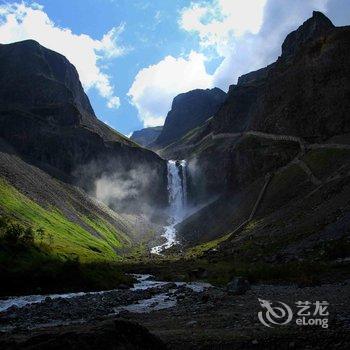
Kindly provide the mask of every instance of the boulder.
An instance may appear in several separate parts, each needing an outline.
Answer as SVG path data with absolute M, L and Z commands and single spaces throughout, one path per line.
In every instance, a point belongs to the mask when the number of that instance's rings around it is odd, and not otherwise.
M 227 284 L 227 290 L 232 294 L 236 295 L 240 295 L 244 294 L 250 289 L 250 285 L 249 281 L 242 277 L 234 277 L 232 281 Z

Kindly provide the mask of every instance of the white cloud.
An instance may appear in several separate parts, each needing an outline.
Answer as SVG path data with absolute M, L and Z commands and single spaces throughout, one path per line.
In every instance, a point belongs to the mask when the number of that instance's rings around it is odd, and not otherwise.
M 193 2 L 180 12 L 179 27 L 198 38 L 200 52 L 192 52 L 188 58 L 168 56 L 157 63 L 139 71 L 129 91 L 132 103 L 137 107 L 139 115 L 145 126 L 157 125 L 162 124 L 166 115 L 170 108 L 172 99 L 178 94 L 192 89 L 217 86 L 225 90 L 241 75 L 263 67 L 275 61 L 280 53 L 282 43 L 287 34 L 299 26 L 312 15 L 313 10 L 336 13 L 341 17 L 341 24 L 348 23 L 344 18 L 346 13 L 350 21 L 350 2 L 346 0 L 230 0 L 208 0 Z M 212 75 L 207 73 L 204 63 L 213 57 L 222 59 Z
M 325 11 L 330 0 L 295 0 L 291 1 L 279 0 L 215 0 L 201 5 L 193 3 L 189 7 L 182 10 L 179 22 L 181 28 L 197 36 L 204 53 L 207 48 L 213 49 L 216 54 L 223 59 L 213 75 L 214 85 L 226 90 L 230 84 L 237 82 L 237 78 L 241 75 L 265 66 L 275 60 L 280 53 L 280 47 L 286 35 L 291 31 L 297 28 L 304 21 L 311 16 L 313 10 Z
M 205 65 L 205 55 L 192 51 L 187 57 L 182 57 L 176 58 L 172 56 L 167 56 L 161 61 L 154 65 L 152 65 L 139 71 L 128 93 L 132 103 L 138 108 L 139 116 L 145 126 L 154 126 L 163 124 L 166 114 L 170 109 L 173 98 L 178 94 L 184 92 L 197 88 L 207 88 L 212 86 L 212 77 L 206 72 Z
M 115 96 L 114 96 L 110 98 L 109 99 L 107 103 L 107 107 L 111 109 L 115 108 L 115 109 L 119 108 L 120 104 L 120 101 L 119 97 Z
M 190 7 L 182 9 L 179 23 L 181 28 L 187 31 L 194 32 L 198 34 L 200 38 L 200 44 L 205 47 L 212 45 L 216 45 L 219 50 L 222 45 L 227 45 L 232 35 L 238 37 L 247 32 L 253 33 L 257 33 L 261 26 L 263 18 L 263 9 L 267 0 L 216 0 L 210 3 L 200 5 L 193 2 Z
M 120 36 L 123 32 L 125 28 L 125 24 L 124 23 L 120 25 L 120 26 L 112 28 L 111 30 L 102 37 L 101 44 L 100 48 L 98 50 L 103 53 L 104 57 L 111 58 L 113 58 L 118 57 L 123 55 L 128 51 L 125 47 L 121 46 L 119 46 L 118 42 L 117 42 Z
M 143 69 L 138 73 L 129 91 L 132 103 L 137 107 L 139 115 L 145 126 L 153 126 L 163 124 L 165 116 L 170 109 L 172 100 L 177 94 L 197 88 L 210 88 L 216 84 L 215 75 L 210 75 L 205 69 L 205 61 L 209 59 L 205 54 L 205 48 L 214 47 L 219 56 L 225 57 L 232 36 L 243 36 L 246 32 L 253 33 L 258 32 L 261 26 L 263 14 L 263 8 L 266 0 L 216 0 L 210 4 L 202 5 L 193 2 L 190 7 L 182 9 L 179 23 L 182 29 L 193 33 L 199 37 L 203 53 L 191 52 L 187 58 L 168 56 L 156 64 Z
M 86 90 L 95 88 L 101 96 L 107 100 L 107 106 L 110 108 L 118 108 L 120 104 L 119 98 L 114 94 L 114 87 L 109 76 L 101 70 L 102 63 L 109 59 L 125 54 L 125 48 L 118 44 L 118 39 L 121 33 L 124 29 L 124 25 L 113 28 L 103 36 L 101 40 L 96 40 L 85 34 L 75 34 L 68 28 L 61 28 L 52 21 L 44 11 L 42 6 L 36 3 L 29 5 L 23 3 L 8 4 L 0 5 L 0 41 L 4 44 L 29 39 L 34 39 L 44 46 L 62 54 L 76 67 L 83 85 Z

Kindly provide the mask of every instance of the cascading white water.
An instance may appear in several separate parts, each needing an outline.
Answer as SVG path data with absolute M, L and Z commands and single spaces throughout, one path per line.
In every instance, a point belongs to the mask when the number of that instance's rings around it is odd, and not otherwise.
M 186 213 L 187 199 L 187 190 L 186 167 L 187 165 L 185 160 L 177 161 L 173 160 L 169 160 L 167 164 L 168 189 L 169 203 L 169 220 L 168 225 L 164 227 L 164 232 L 162 235 L 167 241 L 163 244 L 152 248 L 150 253 L 159 254 L 163 250 L 168 248 L 177 243 L 175 225 L 182 221 Z
M 187 207 L 187 165 L 186 160 L 182 160 L 181 162 L 182 172 L 182 184 L 183 202 L 183 210 L 186 211 Z
M 184 215 L 187 198 L 186 193 L 186 181 L 185 177 L 186 173 L 186 161 L 179 161 L 169 160 L 167 164 L 168 172 L 168 191 L 169 195 L 170 215 L 173 218 L 178 222 Z

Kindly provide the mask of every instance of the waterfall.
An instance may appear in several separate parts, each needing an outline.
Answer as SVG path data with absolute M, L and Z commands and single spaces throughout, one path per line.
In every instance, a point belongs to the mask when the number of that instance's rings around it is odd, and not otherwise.
M 182 172 L 182 184 L 183 202 L 183 209 L 185 212 L 187 205 L 187 164 L 186 160 L 182 160 L 181 162 Z
M 159 254 L 163 250 L 168 248 L 177 243 L 175 225 L 182 221 L 186 214 L 187 200 L 187 175 L 186 170 L 187 164 L 185 160 L 178 161 L 174 160 L 169 160 L 167 163 L 168 196 L 169 200 L 169 220 L 168 225 L 164 227 L 164 232 L 162 235 L 167 241 L 163 244 L 152 248 L 151 253 Z
M 170 216 L 174 218 L 178 222 L 181 220 L 185 213 L 185 209 L 187 200 L 186 187 L 186 161 L 181 161 L 169 160 L 167 164 L 168 188 L 168 192 L 170 211 Z

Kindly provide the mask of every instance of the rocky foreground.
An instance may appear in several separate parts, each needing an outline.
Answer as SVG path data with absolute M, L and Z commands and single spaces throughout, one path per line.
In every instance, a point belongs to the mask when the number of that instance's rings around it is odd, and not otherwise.
M 0 345 L 1 349 L 66 348 L 95 349 L 99 348 L 112 349 L 161 349 L 166 347 L 170 349 L 254 349 L 259 348 L 278 349 L 347 349 L 350 344 L 350 280 L 340 283 L 306 287 L 301 288 L 295 285 L 251 285 L 235 281 L 226 288 L 209 287 L 199 284 L 161 283 L 152 282 L 146 287 L 113 291 L 97 294 L 88 294 L 65 299 L 46 298 L 43 302 L 27 305 L 20 308 L 13 306 L 3 311 L 0 317 L 1 326 Z M 285 325 L 273 324 L 266 319 L 266 310 L 259 304 L 259 299 L 286 303 L 292 310 L 293 318 Z M 319 318 L 326 319 L 322 325 L 296 325 L 296 318 L 303 318 L 297 315 L 298 308 L 295 303 L 299 301 L 308 301 L 312 303 L 326 301 L 330 305 L 325 309 L 319 310 L 314 317 L 315 305 L 310 305 L 311 316 L 304 317 L 304 324 L 311 318 Z M 271 328 L 263 325 L 258 318 L 258 311 L 262 311 L 263 318 Z M 286 320 L 272 319 L 279 324 Z M 321 316 L 326 313 L 330 315 Z

